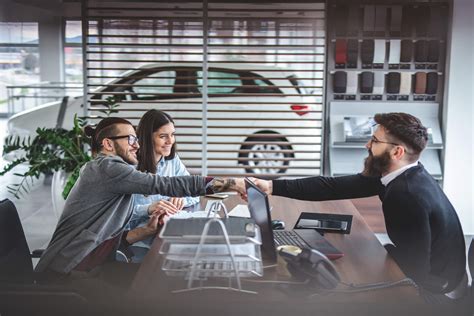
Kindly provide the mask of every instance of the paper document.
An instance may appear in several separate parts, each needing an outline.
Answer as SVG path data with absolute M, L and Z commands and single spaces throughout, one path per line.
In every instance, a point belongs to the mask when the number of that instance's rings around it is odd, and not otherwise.
M 214 202 L 215 201 L 208 201 L 206 205 L 205 210 L 193 211 L 194 210 L 190 211 L 183 210 L 179 212 L 172 216 L 172 218 L 184 219 L 191 218 L 203 218 L 208 217 L 208 213 L 210 218 L 214 217 L 214 213 L 212 211 L 209 215 L 209 212 L 210 208 Z M 216 214 L 217 216 L 215 217 L 222 217 L 218 214 Z
M 251 216 L 247 205 L 243 204 L 240 204 L 236 206 L 227 214 L 231 217 L 237 217 L 250 218 Z

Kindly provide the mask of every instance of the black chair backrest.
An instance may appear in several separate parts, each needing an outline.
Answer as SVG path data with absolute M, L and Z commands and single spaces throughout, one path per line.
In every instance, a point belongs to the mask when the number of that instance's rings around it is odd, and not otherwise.
M 0 282 L 22 282 L 29 283 L 33 281 L 33 268 L 30 253 L 19 217 L 16 209 L 13 203 L 10 200 L 6 199 L 0 202 Z
M 468 252 L 468 264 L 470 273 L 472 278 L 474 279 L 474 238 L 472 238 Z

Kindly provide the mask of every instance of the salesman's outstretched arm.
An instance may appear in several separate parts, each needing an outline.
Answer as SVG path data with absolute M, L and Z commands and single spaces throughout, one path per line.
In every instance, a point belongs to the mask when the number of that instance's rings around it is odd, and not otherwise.
M 350 176 L 334 177 L 323 177 L 321 176 L 290 180 L 278 180 L 268 181 L 256 179 L 255 182 L 258 186 L 269 194 L 304 200 L 318 201 L 327 200 L 333 200 L 353 198 L 358 198 L 372 196 L 380 194 L 383 190 L 383 186 L 380 181 L 380 178 L 368 177 L 359 174 Z

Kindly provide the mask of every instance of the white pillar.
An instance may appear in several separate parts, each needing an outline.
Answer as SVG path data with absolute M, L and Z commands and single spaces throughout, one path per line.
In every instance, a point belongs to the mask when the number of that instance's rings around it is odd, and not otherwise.
M 474 9 L 472 0 L 453 0 L 453 12 L 451 33 L 448 37 L 447 53 L 448 53 L 446 80 L 446 92 L 443 118 L 443 129 L 445 133 L 444 172 L 443 188 L 445 192 L 459 215 L 465 234 L 474 234 L 474 171 L 473 167 L 474 151 L 474 110 L 474 88 L 473 73 L 474 69 L 473 58 L 473 36 L 474 30 L 472 16 Z
M 40 81 L 63 81 L 64 77 L 63 65 L 64 61 L 62 39 L 62 22 L 60 17 L 51 17 L 46 20 L 39 21 L 39 51 Z

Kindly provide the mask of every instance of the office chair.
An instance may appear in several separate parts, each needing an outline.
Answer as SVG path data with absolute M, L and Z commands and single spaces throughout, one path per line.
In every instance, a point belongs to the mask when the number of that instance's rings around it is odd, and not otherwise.
M 469 306 L 468 307 L 468 315 L 474 315 L 474 263 L 474 237 L 471 241 L 468 252 L 468 264 L 469 270 L 471 277 L 471 285 L 470 283 L 468 298 L 469 296 L 468 302 Z
M 466 316 L 474 316 L 474 284 L 473 280 L 474 270 L 474 238 L 472 238 L 468 251 L 467 260 L 469 272 L 471 276 L 471 281 L 467 288 L 466 294 L 460 299 L 455 302 L 455 307 L 451 313 Z
M 45 313 L 53 315 L 64 313 L 73 313 L 82 314 L 86 309 L 87 305 L 87 301 L 84 297 L 68 288 L 63 286 L 44 284 L 39 284 L 38 280 L 45 276 L 40 273 L 34 272 L 30 253 L 19 217 L 16 208 L 10 200 L 6 199 L 0 202 L 0 314 L 3 316 L 29 314 L 41 314 Z

